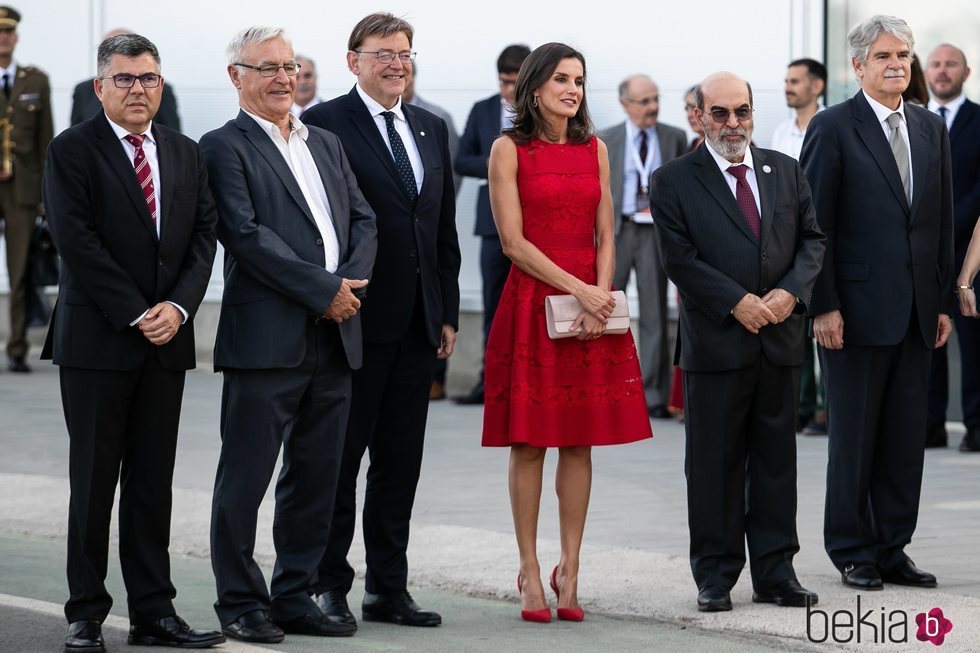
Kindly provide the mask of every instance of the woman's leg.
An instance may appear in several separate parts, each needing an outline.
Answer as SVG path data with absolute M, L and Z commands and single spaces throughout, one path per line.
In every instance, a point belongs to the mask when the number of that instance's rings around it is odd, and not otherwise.
M 523 583 L 521 594 L 522 610 L 540 610 L 548 607 L 544 592 L 536 548 L 537 529 L 542 483 L 542 472 L 546 449 L 516 443 L 511 449 L 509 469 L 509 486 L 514 523 L 520 558 L 520 572 Z
M 577 580 L 579 568 L 579 558 L 590 496 L 592 476 L 591 446 L 560 447 L 556 479 L 556 490 L 559 500 L 561 554 L 556 581 L 560 592 L 559 607 L 576 609 L 580 607 L 577 596 Z

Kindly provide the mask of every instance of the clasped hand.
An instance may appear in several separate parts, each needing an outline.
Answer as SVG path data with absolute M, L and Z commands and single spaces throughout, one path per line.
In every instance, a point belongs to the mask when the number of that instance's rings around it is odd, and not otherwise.
M 143 335 L 154 345 L 163 345 L 170 341 L 176 334 L 183 321 L 183 315 L 175 306 L 167 302 L 161 302 L 149 309 L 137 325 Z
M 368 281 L 364 279 L 349 279 L 343 278 L 340 288 L 335 295 L 331 303 L 323 313 L 323 317 L 330 319 L 338 324 L 354 316 L 360 308 L 361 304 L 360 300 L 354 295 L 353 291 L 366 287 L 368 285 Z

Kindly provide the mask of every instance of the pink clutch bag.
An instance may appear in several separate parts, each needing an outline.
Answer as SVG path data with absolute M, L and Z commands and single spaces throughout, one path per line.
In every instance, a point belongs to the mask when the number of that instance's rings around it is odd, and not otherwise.
M 549 338 L 554 339 L 559 339 L 577 336 L 579 331 L 570 331 L 571 325 L 582 311 L 582 307 L 576 298 L 572 295 L 552 295 L 545 298 L 546 321 Z M 615 335 L 624 334 L 629 330 L 630 322 L 627 300 L 624 291 L 613 291 L 612 295 L 616 303 L 613 313 L 608 319 L 605 334 Z

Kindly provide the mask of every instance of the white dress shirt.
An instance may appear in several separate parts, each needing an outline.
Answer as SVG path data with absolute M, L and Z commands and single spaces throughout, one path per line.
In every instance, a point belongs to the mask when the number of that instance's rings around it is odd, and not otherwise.
M 358 84 L 355 88 L 371 115 L 390 153 L 391 149 L 385 118 L 382 113 L 389 111 L 395 114 L 394 126 L 403 143 L 413 171 L 418 192 L 420 192 L 423 181 L 424 170 L 419 152 L 409 125 L 406 120 L 402 108 L 402 102 L 400 97 L 391 109 L 387 109 L 368 95 Z
M 645 176 L 642 171 L 637 168 L 636 161 L 639 151 L 641 130 L 647 134 L 647 160 L 651 163 L 650 174 L 661 165 L 661 151 L 655 126 L 642 130 L 628 119 L 625 123 L 626 135 L 624 151 L 623 178 L 622 215 L 631 216 L 636 221 L 638 182 L 638 175 Z M 645 211 L 649 215 L 649 208 Z M 652 224 L 652 217 L 648 223 Z
M 939 114 L 938 108 L 945 107 L 947 111 L 945 119 L 948 132 L 951 129 L 957 113 L 961 106 L 966 102 L 966 95 L 962 93 L 954 99 L 944 104 L 940 103 L 934 99 L 929 100 L 927 107 L 930 111 Z
M 914 197 L 914 183 L 911 153 L 907 123 L 905 116 L 905 109 L 904 100 L 900 99 L 900 103 L 897 109 L 893 110 L 881 104 L 866 94 L 865 95 L 879 122 L 885 136 L 886 142 L 890 146 L 891 134 L 892 130 L 888 122 L 889 115 L 898 112 L 902 118 L 899 124 L 899 132 L 906 145 L 906 149 L 909 154 L 909 198 Z
M 755 167 L 750 146 L 746 148 L 743 161 L 739 163 L 734 163 L 727 160 L 717 152 L 708 140 L 705 140 L 705 144 L 709 145 L 707 149 L 723 174 L 723 176 L 731 191 L 733 196 L 737 199 L 737 178 L 728 172 L 728 168 L 734 165 L 744 165 L 748 168 L 746 179 L 751 189 L 760 218 L 762 214 L 760 198 Z
M 290 112 L 297 117 L 301 117 L 301 114 L 312 107 L 323 102 L 323 100 L 319 97 L 314 97 L 308 104 L 304 105 L 300 105 L 294 102 L 290 108 Z
M 795 114 L 779 124 L 774 131 L 771 144 L 771 149 L 776 150 L 799 161 L 806 129 L 801 130 L 798 125 L 796 112 Z M 819 104 L 817 110 L 818 113 L 825 108 Z
M 283 137 L 279 127 L 273 123 L 243 109 L 242 110 L 254 120 L 271 139 L 293 175 L 311 212 L 323 242 L 325 262 L 324 268 L 329 272 L 335 272 L 339 264 L 339 244 L 330 211 L 329 204 L 320 174 L 307 144 L 309 130 L 296 116 L 289 114 L 291 130 L 288 143 Z

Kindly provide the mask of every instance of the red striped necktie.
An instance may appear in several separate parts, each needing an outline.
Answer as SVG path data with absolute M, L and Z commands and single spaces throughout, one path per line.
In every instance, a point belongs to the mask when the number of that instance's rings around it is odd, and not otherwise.
M 746 178 L 748 167 L 743 164 L 730 166 L 727 171 L 737 179 L 736 188 L 736 200 L 739 208 L 755 237 L 760 239 L 761 227 L 761 222 L 759 212 L 750 186 Z
M 135 153 L 133 162 L 137 178 L 143 192 L 145 199 L 154 227 L 158 225 L 158 217 L 155 194 L 151 170 L 144 153 L 143 144 L 145 137 L 141 135 L 130 134 L 124 137 L 135 147 Z

